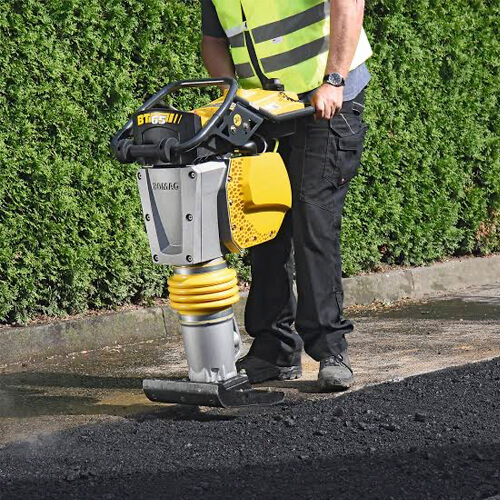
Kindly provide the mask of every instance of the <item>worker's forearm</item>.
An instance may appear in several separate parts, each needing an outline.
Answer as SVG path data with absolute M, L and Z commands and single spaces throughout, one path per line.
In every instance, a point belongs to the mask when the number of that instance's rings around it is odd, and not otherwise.
M 211 77 L 216 78 L 229 77 L 234 78 L 234 68 L 227 41 L 226 39 L 207 36 L 203 36 L 202 43 L 202 54 L 204 65 Z
M 364 0 L 331 0 L 330 33 L 330 42 L 329 55 L 325 74 L 327 74 L 335 72 L 347 77 L 354 56 L 361 32 L 363 22 Z

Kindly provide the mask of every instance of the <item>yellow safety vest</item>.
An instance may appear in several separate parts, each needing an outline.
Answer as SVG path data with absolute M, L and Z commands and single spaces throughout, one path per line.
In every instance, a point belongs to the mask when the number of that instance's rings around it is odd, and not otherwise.
M 323 80 L 329 51 L 330 15 L 330 1 L 320 0 L 213 0 L 219 19 L 228 39 L 236 73 L 243 88 L 261 88 L 263 79 L 279 79 L 286 89 L 298 93 L 309 91 L 319 86 Z M 356 68 L 372 55 L 372 50 L 363 29 L 350 70 Z

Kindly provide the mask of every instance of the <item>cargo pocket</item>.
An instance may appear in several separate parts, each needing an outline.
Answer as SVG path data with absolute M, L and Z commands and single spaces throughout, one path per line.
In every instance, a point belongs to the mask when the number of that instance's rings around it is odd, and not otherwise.
M 356 175 L 358 171 L 363 150 L 363 144 L 367 126 L 362 121 L 360 117 L 352 113 L 346 114 L 341 113 L 330 120 L 330 125 L 333 135 L 330 145 L 329 160 L 325 165 L 323 176 L 337 188 L 349 182 Z
M 297 136 L 296 140 L 302 139 L 303 143 L 303 148 L 301 149 L 302 157 L 295 162 L 300 171 L 300 200 L 307 203 L 328 211 L 334 211 L 334 201 L 332 192 L 335 188 L 323 176 L 325 166 L 329 161 L 330 142 L 334 139 L 327 120 L 320 120 L 316 121 L 312 118 L 308 122 L 302 137 Z

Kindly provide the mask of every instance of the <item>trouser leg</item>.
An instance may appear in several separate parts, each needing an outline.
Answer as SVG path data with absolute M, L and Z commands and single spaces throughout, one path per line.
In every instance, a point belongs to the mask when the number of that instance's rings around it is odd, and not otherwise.
M 341 278 L 340 234 L 342 210 L 350 179 L 356 174 L 361 155 L 364 133 L 361 117 L 363 101 L 363 93 L 353 100 L 345 103 L 341 112 L 330 121 L 301 120 L 296 135 L 282 141 L 280 152 L 287 166 L 292 186 L 293 208 L 287 215 L 280 231 L 275 239 L 250 250 L 252 270 L 252 283 L 245 313 L 246 330 L 254 339 L 249 353 L 263 359 L 284 366 L 298 363 L 303 342 L 308 354 L 318 360 L 343 350 L 347 344 L 344 335 L 353 330 L 353 324 L 342 316 L 343 296 Z M 294 242 L 299 301 L 297 306 L 293 292 L 292 237 Z M 291 328 L 296 315 L 296 329 L 304 341 Z
M 281 366 L 288 366 L 300 363 L 301 352 L 303 347 L 302 338 L 291 328 L 295 320 L 297 301 L 293 290 L 294 278 L 294 267 L 292 237 L 293 230 L 292 211 L 288 211 L 282 225 L 276 237 L 272 240 L 249 250 L 252 273 L 252 281 L 245 311 L 245 324 L 247 332 L 254 338 L 249 354 Z M 287 165 L 290 152 L 288 144 L 288 139 L 283 139 L 278 151 Z
M 304 342 L 306 352 L 317 361 L 343 350 L 348 346 L 344 336 L 353 330 L 353 324 L 343 317 L 343 293 L 341 281 L 341 258 L 339 241 L 341 222 L 341 215 L 327 213 L 322 209 L 300 201 L 295 207 L 294 216 L 294 232 L 297 288 L 298 292 L 298 304 L 295 325 Z M 347 185 L 338 189 L 333 196 L 337 205 L 341 210 L 347 191 Z
M 250 259 L 252 271 L 252 281 L 245 311 L 245 324 L 247 332 L 254 338 L 249 354 L 281 366 L 288 366 L 299 363 L 303 343 L 299 335 L 292 330 L 296 309 L 296 300 L 293 290 L 293 282 L 294 270 L 292 254 L 292 214 L 288 212 L 278 234 L 273 240 L 250 249 Z
M 357 171 L 361 155 L 365 130 L 361 118 L 363 94 L 354 99 L 359 106 L 354 106 L 352 101 L 345 103 L 340 113 L 329 121 L 316 121 L 312 118 L 301 122 L 299 129 L 291 141 L 292 149 L 289 161 L 289 168 L 293 194 L 293 231 L 298 299 L 295 327 L 303 339 L 306 352 L 317 361 L 340 352 L 348 346 L 344 336 L 353 330 L 353 324 L 343 317 L 342 268 L 340 246 L 340 233 L 343 206 L 350 181 Z

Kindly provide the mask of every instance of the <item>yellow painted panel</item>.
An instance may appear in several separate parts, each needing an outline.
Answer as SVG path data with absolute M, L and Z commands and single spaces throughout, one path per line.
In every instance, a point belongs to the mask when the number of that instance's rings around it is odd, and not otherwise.
M 261 108 L 275 115 L 279 115 L 304 108 L 304 104 L 299 101 L 297 94 L 293 92 L 267 91 L 260 89 L 243 89 L 239 88 L 237 95 L 252 103 L 253 107 L 257 109 Z M 200 108 L 191 111 L 200 116 L 203 127 L 209 119 L 210 119 L 220 106 L 228 91 L 224 90 L 222 97 Z
M 227 187 L 229 217 L 233 244 L 229 244 L 230 250 L 236 251 L 269 241 L 275 237 L 281 225 L 286 212 L 290 209 L 292 204 L 290 183 L 286 169 L 281 156 L 277 153 L 265 153 L 261 155 L 245 157 L 233 158 L 230 163 Z

